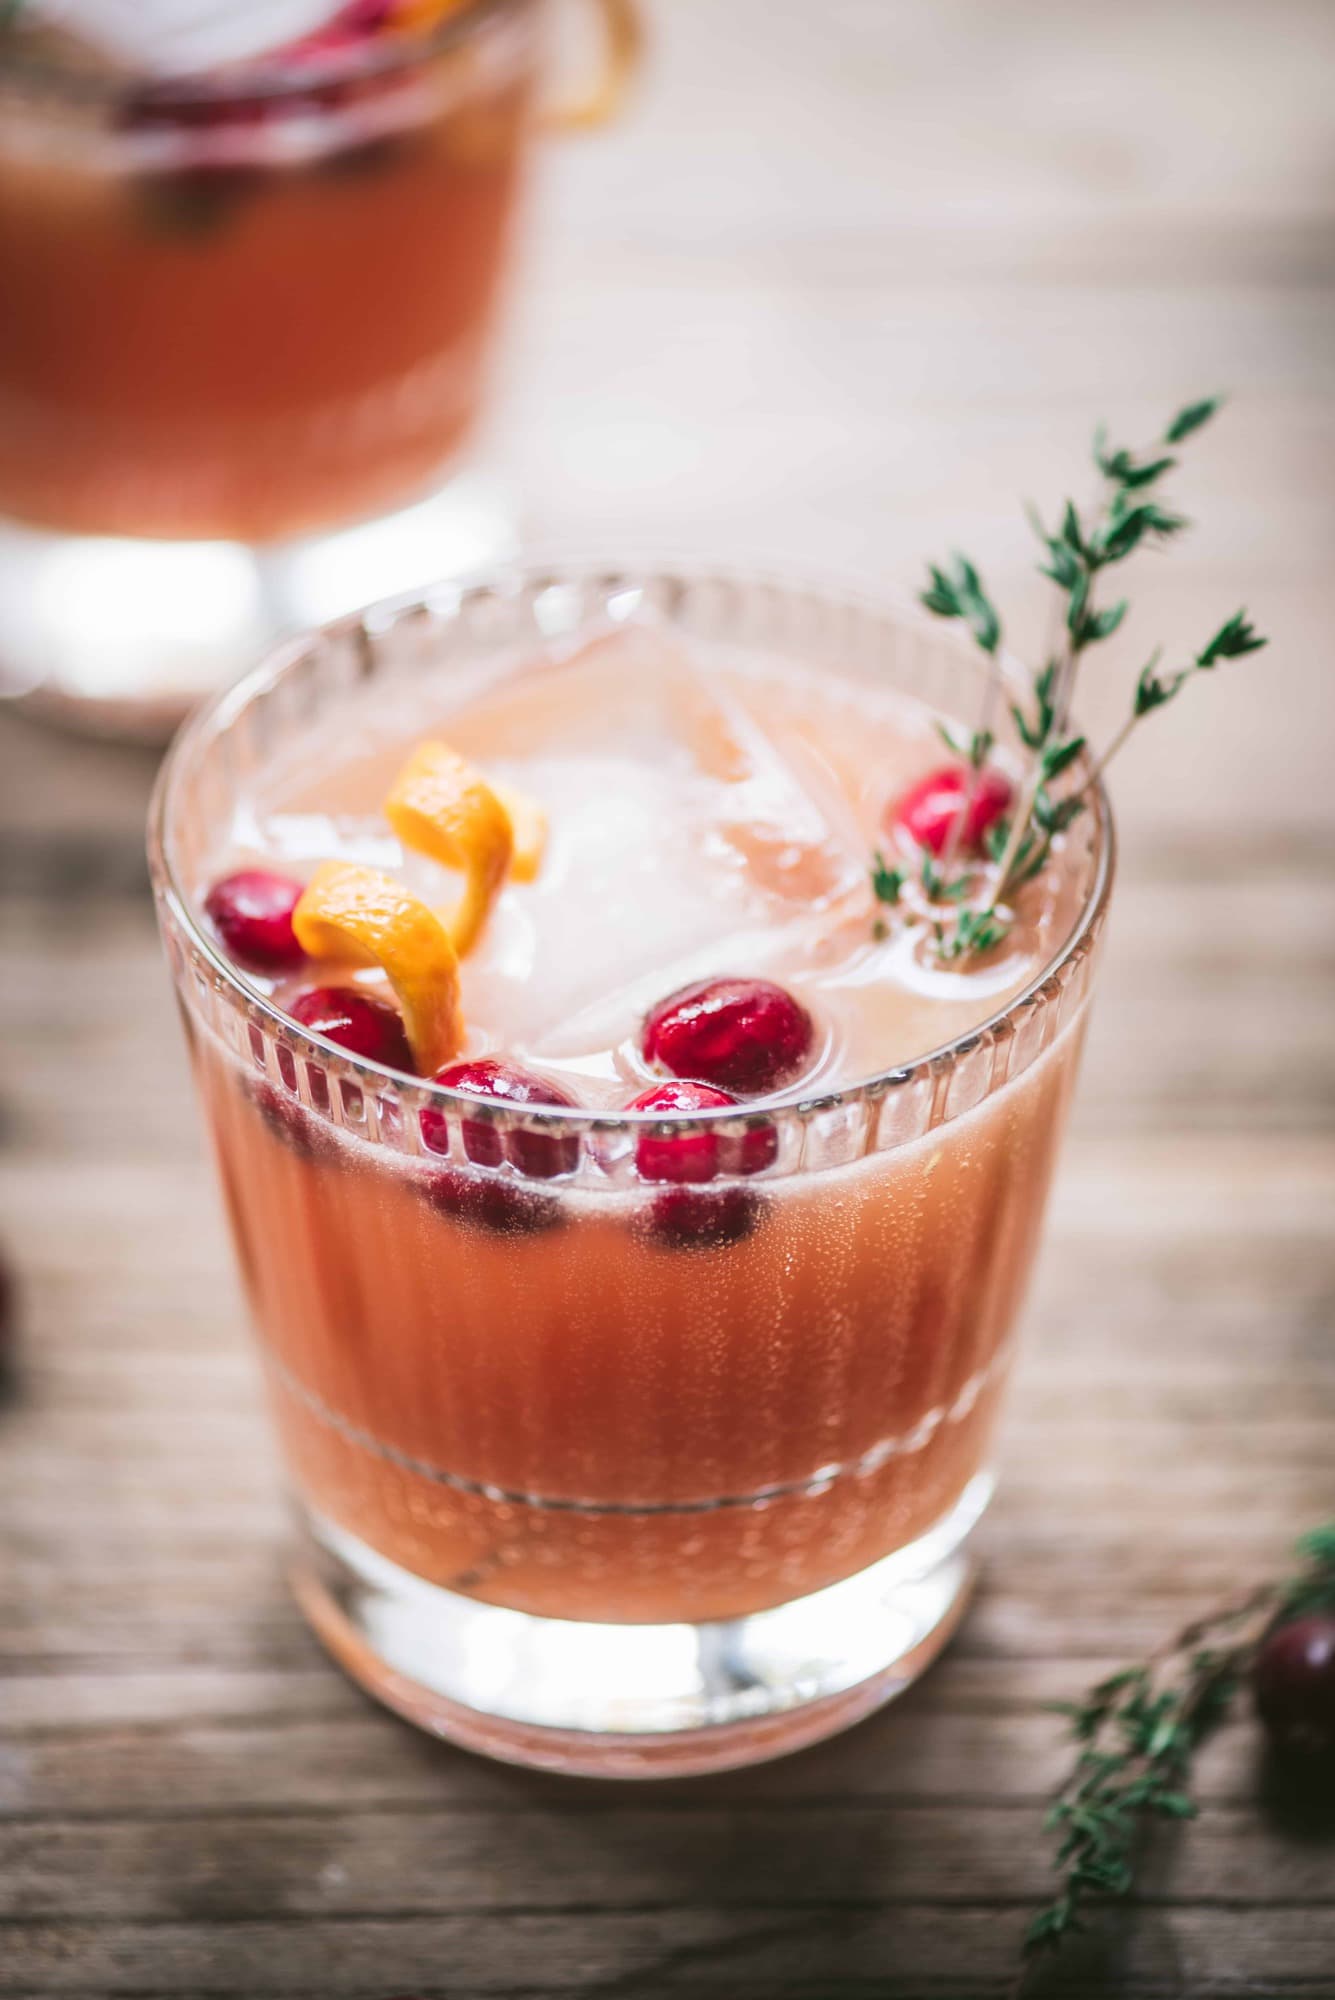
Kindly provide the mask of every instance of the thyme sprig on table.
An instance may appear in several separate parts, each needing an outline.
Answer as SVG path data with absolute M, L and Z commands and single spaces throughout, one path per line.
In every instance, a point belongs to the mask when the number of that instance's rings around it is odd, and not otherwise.
M 1068 499 L 1054 528 L 1031 507 L 1029 518 L 1043 548 L 1040 571 L 1061 593 L 1060 639 L 1033 680 L 1031 702 L 1011 704 L 1011 717 L 1031 760 L 1014 810 L 990 829 L 984 862 L 959 857 L 961 834 L 994 742 L 1001 686 L 1002 618 L 974 563 L 957 552 L 944 565 L 932 564 L 920 602 L 938 618 L 962 621 L 989 662 L 981 715 L 967 740 L 944 728 L 943 739 L 968 768 L 969 786 L 940 861 L 921 850 L 912 906 L 903 899 L 910 874 L 876 853 L 871 885 L 879 903 L 900 907 L 909 922 L 927 921 L 940 959 L 949 964 L 1003 943 L 1014 921 L 1013 898 L 1046 867 L 1056 841 L 1086 808 L 1090 791 L 1141 719 L 1168 704 L 1195 675 L 1266 645 L 1240 609 L 1184 665 L 1164 670 L 1157 650 L 1138 676 L 1129 717 L 1101 755 L 1095 756 L 1069 719 L 1083 655 L 1119 630 L 1130 606 L 1126 597 L 1097 603 L 1107 573 L 1147 546 L 1163 545 L 1189 524 L 1164 505 L 1153 491 L 1179 461 L 1162 447 L 1180 445 L 1206 424 L 1218 408 L 1218 398 L 1205 398 L 1180 410 L 1147 454 L 1111 447 L 1100 430 L 1092 448 L 1101 488 L 1095 504 L 1083 511 Z
M 1227 1716 L 1265 1641 L 1278 1626 L 1313 1612 L 1335 1611 L 1335 1520 L 1312 1531 L 1297 1543 L 1295 1573 L 1185 1627 L 1161 1651 L 1098 1682 L 1078 1701 L 1050 1705 L 1067 1719 L 1078 1755 L 1048 1810 L 1044 1827 L 1060 1837 L 1054 1863 L 1062 1878 L 1058 1892 L 1031 1920 L 1024 1938 L 1024 1966 L 1081 1928 L 1089 1897 L 1125 1897 L 1133 1887 L 1140 1838 L 1151 1821 L 1194 1819 L 1198 1808 L 1191 1791 L 1193 1760 L 1201 1745 Z M 1024 1985 L 1023 1967 L 1015 1991 Z

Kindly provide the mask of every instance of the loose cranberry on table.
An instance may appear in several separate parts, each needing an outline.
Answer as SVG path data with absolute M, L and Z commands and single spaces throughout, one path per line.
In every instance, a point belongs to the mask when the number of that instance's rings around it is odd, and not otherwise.
M 755 1126 L 739 1138 L 708 1130 L 693 1134 L 662 1135 L 645 1131 L 636 1143 L 636 1167 L 643 1178 L 653 1181 L 695 1183 L 711 1180 L 720 1170 L 748 1174 L 759 1172 L 772 1163 L 777 1151 L 777 1135 L 772 1125 Z M 641 1092 L 627 1108 L 633 1111 L 658 1113 L 666 1119 L 676 1117 L 688 1118 L 700 1111 L 736 1108 L 739 1101 L 727 1091 L 685 1079 L 674 1079 Z
M 397 1010 L 385 1001 L 352 987 L 320 987 L 303 992 L 291 1002 L 288 1011 L 300 1025 L 330 1040 L 351 1054 L 412 1075 L 414 1064 L 403 1021 Z
M 1253 1668 L 1253 1684 L 1257 1709 L 1268 1734 L 1278 1749 L 1298 1753 L 1335 1755 L 1335 1612 L 1313 1613 L 1277 1627 L 1264 1642 Z
M 1013 795 L 1011 785 L 1001 772 L 989 766 L 979 773 L 970 799 L 973 775 L 967 767 L 951 764 L 935 770 L 915 784 L 891 805 L 886 816 L 887 831 L 905 833 L 915 844 L 939 855 L 945 850 L 957 821 L 963 814 L 959 843 L 965 853 L 982 854 L 990 828 L 1009 810 Z
M 530 1177 L 546 1179 L 574 1171 L 579 1159 L 578 1135 L 528 1131 L 502 1132 L 488 1120 L 463 1116 L 460 1121 L 465 1155 L 479 1166 L 498 1167 L 504 1158 Z M 483 1057 L 450 1064 L 437 1072 L 431 1081 L 453 1090 L 490 1099 L 510 1107 L 578 1108 L 575 1099 L 557 1084 L 501 1057 Z M 433 1106 L 420 1112 L 420 1125 L 424 1143 L 432 1152 L 449 1152 L 448 1117 Z
M 293 930 L 292 916 L 305 886 L 299 881 L 265 870 L 247 868 L 215 882 L 205 898 L 205 912 L 229 954 L 247 969 L 268 973 L 290 972 L 304 963 L 304 955 Z
M 765 979 L 730 977 L 698 982 L 672 993 L 649 1013 L 644 1025 L 641 1047 L 645 1060 L 677 1077 L 695 1080 L 743 1095 L 767 1094 L 791 1080 L 809 1059 L 814 1039 L 813 1021 L 804 1007 L 783 988 Z

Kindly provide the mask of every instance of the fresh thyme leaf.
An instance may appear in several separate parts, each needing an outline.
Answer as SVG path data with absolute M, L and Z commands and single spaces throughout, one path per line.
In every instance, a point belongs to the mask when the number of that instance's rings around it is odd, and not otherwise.
M 1133 717 L 1137 719 L 1165 703 L 1176 690 L 1175 686 L 1171 689 L 1160 683 L 1157 674 L 1158 663 L 1162 655 L 1162 649 L 1156 649 L 1150 660 L 1142 670 L 1137 683 L 1133 704 Z
M 945 962 L 954 962 L 963 957 L 990 950 L 1005 940 L 1011 928 L 1011 919 L 991 908 L 982 910 L 970 909 L 961 910 L 953 928 L 943 938 L 940 944 L 940 953 Z
M 1095 459 L 1104 476 L 1129 490 L 1138 490 L 1150 486 L 1175 467 L 1178 461 L 1172 456 L 1162 456 L 1138 463 L 1130 452 L 1121 450 L 1108 454 L 1100 452 L 1096 444 Z
M 1045 784 L 1059 775 L 1079 756 L 1085 747 L 1085 738 L 1077 735 L 1064 743 L 1050 745 L 1044 749 L 1041 759 L 1042 774 Z
M 936 615 L 947 618 L 957 618 L 963 615 L 961 604 L 953 584 L 936 565 L 929 565 L 930 584 L 928 588 L 920 594 L 920 601 L 924 607 Z
M 1023 1962 L 1059 1948 L 1067 1934 L 1080 1928 L 1089 1897 L 1123 1897 L 1133 1888 L 1142 1832 L 1155 1819 L 1186 1822 L 1200 1811 L 1190 1789 L 1194 1754 L 1226 1717 L 1263 1643 L 1276 1626 L 1313 1609 L 1335 1607 L 1335 1521 L 1306 1534 L 1296 1546 L 1297 1573 L 1191 1624 L 1150 1660 L 1126 1667 L 1093 1686 L 1081 1700 L 1047 1704 L 1065 1719 L 1077 1753 L 1044 1818 L 1044 1829 L 1061 1834 L 1053 1864 L 1063 1879 L 1052 1900 L 1035 1914 L 1024 1933 Z
M 930 900 L 935 901 L 941 896 L 943 881 L 942 874 L 930 849 L 924 846 L 920 850 L 920 877 L 923 889 Z
M 1087 559 L 1091 551 L 1087 546 L 1083 534 L 1079 514 L 1073 502 L 1068 499 L 1064 506 L 1061 529 L 1061 541 L 1076 558 Z
M 1036 749 L 1041 746 L 1043 739 L 1041 728 L 1032 729 L 1022 710 L 1015 704 L 1010 704 L 1010 712 L 1021 740 L 1027 748 Z
M 949 571 L 929 564 L 929 585 L 919 598 L 924 607 L 938 616 L 963 619 L 969 625 L 976 642 L 985 653 L 995 654 L 1000 643 L 1002 629 L 999 616 L 974 566 L 967 557 L 955 552 L 951 557 Z
M 871 885 L 878 901 L 892 905 L 899 902 L 906 879 L 903 870 L 888 865 L 882 852 L 876 849 L 873 856 L 873 866 L 871 872 Z
M 1184 518 L 1170 513 L 1152 499 L 1131 503 L 1120 493 L 1112 502 L 1108 523 L 1099 543 L 1098 558 L 1100 563 L 1118 562 L 1130 555 L 1147 537 L 1166 539 L 1183 530 L 1188 524 Z
M 1120 625 L 1129 607 L 1125 597 L 1113 605 L 1089 614 L 1082 623 L 1081 636 L 1085 644 L 1101 641 L 1112 635 Z
M 1209 421 L 1219 408 L 1223 399 L 1217 396 L 1202 399 L 1186 406 L 1176 414 L 1164 433 L 1164 442 L 1171 445 L 1182 442 Z
M 1196 667 L 1206 669 L 1211 668 L 1219 659 L 1241 657 L 1265 647 L 1268 643 L 1267 638 L 1257 635 L 1244 610 L 1240 610 L 1219 629 L 1201 653 L 1196 656 Z

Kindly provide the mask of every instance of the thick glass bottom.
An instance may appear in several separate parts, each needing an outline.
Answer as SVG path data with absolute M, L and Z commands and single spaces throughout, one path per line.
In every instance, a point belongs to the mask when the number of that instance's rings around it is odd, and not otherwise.
M 839 1583 L 784 1605 L 739 1619 L 699 1624 L 617 1625 L 537 1617 L 487 1604 L 424 1582 L 317 1515 L 299 1509 L 300 1538 L 292 1572 L 297 1598 L 316 1631 L 339 1663 L 374 1696 L 427 1731 L 506 1761 L 576 1775 L 616 1778 L 672 1777 L 746 1765 L 797 1750 L 857 1722 L 907 1688 L 945 1645 L 963 1612 L 973 1572 L 966 1544 L 992 1493 L 992 1477 L 975 1476 L 948 1513 L 916 1541 Z
M 202 696 L 234 678 L 282 634 L 316 625 L 374 601 L 510 559 L 515 551 L 514 525 L 502 494 L 483 473 L 463 470 L 433 495 L 392 514 L 297 540 L 258 547 L 236 542 L 66 535 L 0 518 L 0 692 L 60 721 L 101 733 L 163 742 Z

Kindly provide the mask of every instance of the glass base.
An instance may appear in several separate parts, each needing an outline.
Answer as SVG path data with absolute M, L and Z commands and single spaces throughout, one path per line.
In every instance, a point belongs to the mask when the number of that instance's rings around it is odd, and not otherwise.
M 512 517 L 501 490 L 480 472 L 464 470 L 433 495 L 393 514 L 299 540 L 256 547 L 228 541 L 183 541 L 65 535 L 0 519 L 0 692 L 51 718 L 101 734 L 164 742 L 200 697 L 236 677 L 284 632 L 303 630 L 375 601 L 513 558 L 517 546 Z
M 300 1509 L 300 1542 L 293 1568 L 295 1594 L 315 1630 L 340 1664 L 375 1697 L 428 1731 L 505 1761 L 575 1775 L 631 1779 L 691 1775 L 758 1762 L 797 1750 L 855 1723 L 906 1689 L 946 1644 L 963 1612 L 974 1572 L 966 1542 L 991 1497 L 992 1477 L 980 1473 L 946 1515 L 918 1540 L 848 1579 L 785 1605 L 736 1620 L 702 1624 L 618 1625 L 536 1618 L 429 1585 L 315 1514 Z

